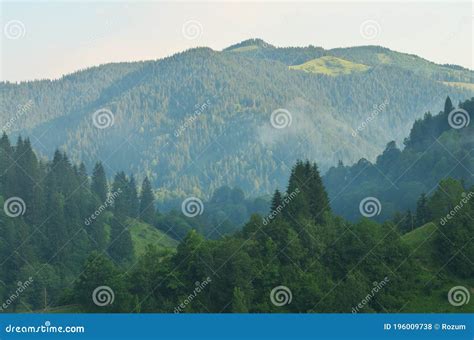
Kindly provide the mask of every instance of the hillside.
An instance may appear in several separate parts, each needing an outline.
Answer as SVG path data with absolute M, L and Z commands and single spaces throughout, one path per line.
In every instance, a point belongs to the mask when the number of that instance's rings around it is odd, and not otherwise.
M 411 313 L 415 312 L 420 313 L 474 313 L 474 304 L 471 303 L 460 306 L 454 306 L 445 303 L 447 294 L 450 289 L 455 286 L 460 286 L 471 287 L 474 283 L 473 281 L 447 275 L 442 275 L 433 282 L 434 274 L 438 272 L 440 267 L 436 248 L 437 226 L 433 221 L 402 236 L 402 240 L 410 249 L 410 257 L 415 260 L 420 269 L 419 275 L 420 279 L 427 285 L 431 282 L 433 287 L 423 287 L 418 293 L 414 292 L 413 297 L 404 308 L 401 312 Z
M 174 250 L 179 242 L 171 238 L 163 232 L 148 224 L 142 222 L 135 219 L 128 220 L 128 224 L 135 254 L 137 257 L 143 254 L 146 250 L 148 246 L 154 246 L 161 250 Z
M 300 65 L 296 65 L 290 66 L 290 69 L 295 70 L 299 70 L 311 73 L 328 75 L 331 76 L 335 76 L 367 71 L 370 68 L 366 65 L 354 63 L 343 59 L 327 56 L 322 57 L 314 59 L 306 62 Z
M 297 159 L 314 159 L 324 171 L 341 160 L 350 165 L 362 157 L 372 160 L 380 153 L 388 140 L 403 141 L 414 120 L 442 105 L 442 98 L 450 95 L 454 102 L 473 96 L 472 88 L 447 86 L 441 82 L 472 82 L 472 71 L 432 63 L 417 57 L 371 46 L 344 49 L 326 50 L 315 46 L 306 47 L 278 48 L 257 39 L 240 43 L 222 51 L 214 51 L 208 48 L 196 48 L 164 59 L 144 62 L 107 64 L 74 73 L 53 81 L 48 80 L 0 84 L 0 124 L 13 136 L 21 134 L 30 136 L 33 146 L 41 155 L 50 157 L 57 147 L 67 152 L 74 161 L 84 161 L 89 170 L 97 159 L 103 162 L 109 176 L 120 170 L 149 176 L 155 186 L 162 188 L 160 195 L 178 196 L 191 195 L 208 198 L 215 189 L 223 185 L 242 188 L 249 197 L 267 193 L 285 185 L 285 174 Z M 277 109 L 289 110 L 292 124 L 282 129 L 273 128 L 270 115 Z M 93 123 L 93 114 L 99 110 L 108 118 L 111 126 L 99 130 Z M 316 59 L 321 73 L 297 72 L 291 68 L 314 65 Z M 375 111 L 377 122 L 358 130 Z M 364 72 L 347 71 L 361 68 L 358 64 L 369 66 Z M 343 74 L 336 77 L 325 74 Z
M 379 200 L 381 207 L 378 215 L 374 217 L 380 221 L 393 218 L 395 214 L 409 210 L 408 215 L 415 215 L 418 201 L 423 193 L 429 196 L 436 188 L 439 182 L 444 178 L 449 177 L 461 180 L 468 186 L 474 184 L 473 174 L 474 170 L 474 126 L 471 122 L 463 127 L 453 128 L 450 114 L 454 109 L 449 98 L 445 102 L 445 109 L 435 116 L 428 114 L 414 123 L 410 133 L 403 143 L 404 148 L 399 147 L 394 141 L 388 143 L 384 151 L 372 162 L 362 158 L 355 165 L 345 165 L 341 163 L 334 167 L 330 168 L 324 177 L 324 182 L 329 192 L 333 209 L 339 214 L 351 220 L 358 220 L 361 216 L 358 207 L 352 202 L 358 202 L 367 197 L 375 197 Z M 460 104 L 459 108 L 466 111 L 455 111 L 460 118 L 465 117 L 464 125 L 474 117 L 474 98 Z M 410 231 L 412 224 L 406 224 L 403 228 Z
M 4 260 L 0 267 L 0 296 L 5 300 L 28 281 L 28 287 L 5 308 L 8 312 L 39 311 L 45 308 L 55 312 L 235 312 L 269 313 L 278 312 L 309 313 L 349 312 L 373 313 L 409 311 L 454 312 L 471 310 L 471 305 L 456 308 L 446 293 L 461 283 L 463 291 L 471 288 L 474 269 L 469 262 L 474 255 L 472 214 L 474 210 L 474 186 L 450 178 L 441 180 L 433 194 L 420 201 L 412 231 L 403 235 L 400 227 L 407 218 L 380 224 L 370 218 L 363 218 L 354 223 L 335 214 L 317 165 L 308 161 L 299 161 L 291 168 L 286 191 L 274 193 L 268 215 L 254 214 L 247 220 L 248 209 L 267 206 L 266 200 L 248 200 L 240 189 L 225 187 L 218 190 L 204 208 L 210 216 L 205 216 L 200 206 L 166 214 L 157 212 L 150 182 L 145 177 L 139 190 L 133 174 L 128 176 L 122 171 L 116 173 L 111 183 L 107 181 L 103 167 L 97 162 L 90 177 L 83 164 L 73 164 L 66 153 L 56 152 L 50 161 L 38 160 L 28 138 L 18 140 L 14 146 L 5 133 L 0 139 L 0 167 L 4 172 L 0 179 L 0 256 Z M 208 240 L 199 222 L 194 230 L 185 230 L 178 245 L 164 234 L 167 226 L 184 226 L 200 214 L 202 223 L 226 223 L 227 218 L 245 220 L 242 231 Z M 424 148 L 426 128 L 446 135 L 446 125 L 442 114 L 415 123 L 405 150 L 418 150 Z M 293 302 L 284 306 L 277 306 L 269 297 L 271 290 L 282 284 L 293 292 Z M 99 287 L 105 287 L 115 295 L 115 302 L 105 306 L 90 297 Z M 198 287 L 204 292 L 184 306 L 179 303 L 189 295 L 189 287 Z M 374 281 L 380 290 L 360 308 L 360 302 L 374 289 Z M 453 218 L 438 222 L 451 211 L 455 211 Z M 429 159 L 422 159 L 422 167 L 430 167 Z M 449 134 L 451 142 L 464 137 Z M 470 111 L 473 100 L 462 103 Z M 226 225 L 215 236 L 230 231 Z M 359 201 L 352 201 L 349 206 L 358 207 Z

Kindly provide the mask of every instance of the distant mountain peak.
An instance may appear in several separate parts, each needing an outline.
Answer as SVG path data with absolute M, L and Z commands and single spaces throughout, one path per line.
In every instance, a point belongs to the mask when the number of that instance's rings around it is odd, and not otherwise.
M 236 44 L 230 46 L 224 49 L 224 51 L 228 51 L 241 49 L 248 48 L 274 48 L 276 47 L 272 45 L 259 38 L 251 38 L 253 39 L 248 39 Z

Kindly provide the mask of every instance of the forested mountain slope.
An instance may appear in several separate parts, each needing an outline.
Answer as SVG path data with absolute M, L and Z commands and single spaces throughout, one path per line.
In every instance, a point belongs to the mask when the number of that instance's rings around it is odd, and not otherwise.
M 399 149 L 394 141 L 388 143 L 385 151 L 378 156 L 375 162 L 371 162 L 366 159 L 360 159 L 355 165 L 345 166 L 340 162 L 338 166 L 330 168 L 324 177 L 324 182 L 329 192 L 333 209 L 339 214 L 350 219 L 360 219 L 359 207 L 352 203 L 361 201 L 367 197 L 376 197 L 380 202 L 381 208 L 376 218 L 383 220 L 394 217 L 394 213 L 412 210 L 407 215 L 415 217 L 415 211 L 421 194 L 430 195 L 436 189 L 438 182 L 444 178 L 449 177 L 461 180 L 469 186 L 474 184 L 474 125 L 472 121 L 474 117 L 474 98 L 461 103 L 458 109 L 454 109 L 451 101 L 448 96 L 444 109 L 437 115 L 426 114 L 423 118 L 415 122 L 408 138 L 405 139 L 403 151 Z M 421 224 L 416 221 L 407 221 L 412 226 Z M 412 229 L 407 225 L 406 229 Z
M 249 40 L 220 51 L 203 48 L 193 49 L 161 60 L 103 65 L 71 74 L 60 79 L 0 84 L 0 125 L 14 136 L 19 133 L 30 136 L 33 146 L 42 154 L 50 157 L 56 147 L 66 150 L 73 161 L 84 161 L 89 170 L 98 159 L 104 163 L 108 176 L 120 170 L 149 176 L 155 186 L 162 188 L 163 194 L 209 196 L 215 189 L 223 185 L 242 188 L 248 196 L 269 192 L 285 184 L 285 175 L 296 159 L 315 159 L 324 171 L 339 160 L 350 163 L 364 157 L 371 160 L 381 151 L 388 140 L 402 141 L 409 131 L 413 121 L 442 104 L 441 98 L 449 94 L 454 102 L 472 95 L 473 91 L 467 88 L 446 85 L 441 82 L 472 82 L 474 72 L 457 67 L 437 65 L 416 57 L 373 46 L 331 50 L 316 47 L 294 48 L 277 48 L 259 40 Z M 278 109 L 287 109 L 292 123 L 280 130 L 271 125 L 271 113 Z M 94 112 L 104 109 L 111 111 L 110 126 L 99 130 L 93 123 Z M 294 69 L 318 58 L 324 62 L 324 74 Z M 364 72 L 337 72 L 328 60 L 350 68 L 356 65 Z M 375 114 L 377 118 L 376 124 L 368 124 L 362 129 L 357 129 Z M 31 103 L 27 110 L 17 107 Z
M 240 232 L 215 240 L 207 240 L 196 230 L 189 231 L 176 247 L 176 242 L 151 226 L 160 217 L 155 208 L 151 185 L 146 177 L 138 191 L 134 177 L 117 172 L 111 185 L 107 183 L 103 167 L 97 163 L 90 177 L 83 164 L 72 164 L 65 153 L 57 151 L 50 162 L 38 161 L 28 139 L 19 139 L 14 146 L 4 134 L 0 140 L 0 233 L 0 297 L 7 302 L 2 307 L 1 312 L 55 311 L 70 312 L 275 312 L 472 312 L 472 303 L 457 307 L 449 303 L 448 290 L 460 284 L 472 288 L 474 248 L 471 241 L 473 236 L 474 188 L 452 179 L 442 181 L 425 206 L 427 221 L 431 223 L 402 237 L 399 226 L 406 217 L 395 224 L 391 221 L 380 224 L 365 217 L 354 224 L 334 214 L 316 164 L 299 161 L 292 167 L 286 191 L 275 191 L 268 215 L 253 215 Z M 230 206 L 242 206 L 243 193 L 236 189 L 224 188 L 214 194 L 209 206 L 216 218 Z M 98 304 L 93 294 L 105 286 L 113 297 L 114 303 Z M 283 288 L 288 296 L 286 303 L 275 303 L 275 290 Z M 445 224 L 439 221 L 460 201 L 465 202 Z M 29 286 L 20 295 L 13 295 L 26 281 Z M 197 286 L 201 291 L 192 299 L 185 300 Z M 350 205 L 358 207 L 360 202 L 354 201 Z M 372 296 L 362 304 L 368 293 Z M 378 294 L 372 294 L 376 284 Z

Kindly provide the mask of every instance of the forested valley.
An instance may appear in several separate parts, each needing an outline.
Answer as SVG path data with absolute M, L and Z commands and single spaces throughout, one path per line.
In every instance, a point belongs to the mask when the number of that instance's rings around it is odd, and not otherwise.
M 402 151 L 391 142 L 375 165 L 362 161 L 351 167 L 340 165 L 330 170 L 323 179 L 317 164 L 306 160 L 297 161 L 291 169 L 285 190 L 275 190 L 270 199 L 246 197 L 239 188 L 222 187 L 191 216 L 176 208 L 161 212 L 156 197 L 157 189 L 146 176 L 138 184 L 135 176 L 119 171 L 109 180 L 99 159 L 89 175 L 84 164 L 72 162 L 65 151 L 56 151 L 51 161 L 38 157 L 27 137 L 17 139 L 15 145 L 5 133 L 0 140 L 0 257 L 0 296 L 11 303 L 1 308 L 5 312 L 52 311 L 65 312 L 276 312 L 431 312 L 472 311 L 472 305 L 454 307 L 446 301 L 447 290 L 454 285 L 473 286 L 474 237 L 473 141 L 473 125 L 458 129 L 449 128 L 447 120 L 454 107 L 448 98 L 443 112 L 436 116 L 427 115 L 415 123 Z M 360 201 L 367 196 L 379 197 L 382 211 L 394 212 L 382 221 L 380 216 L 364 217 L 360 210 Z M 113 302 L 103 306 L 92 298 L 94 290 L 105 285 L 113 292 Z M 376 172 L 376 165 L 393 181 L 405 170 L 397 196 Z M 274 289 L 284 286 L 289 299 L 283 305 L 272 298 Z M 474 117 L 474 99 L 461 103 L 460 107 Z M 9 298 L 25 282 L 31 283 L 15 300 Z M 359 167 L 369 168 L 370 173 L 358 178 Z M 348 211 L 350 220 L 338 215 L 338 210 Z M 342 190 L 343 203 L 338 203 L 335 193 Z M 445 158 L 443 148 L 449 151 L 453 159 Z M 355 182 L 346 187 L 344 181 Z M 408 200 L 403 194 L 415 196 Z

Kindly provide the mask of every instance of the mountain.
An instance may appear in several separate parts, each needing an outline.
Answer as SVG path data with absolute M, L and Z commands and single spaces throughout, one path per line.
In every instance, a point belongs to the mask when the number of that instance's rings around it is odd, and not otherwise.
M 224 185 L 242 188 L 248 197 L 270 192 L 285 185 L 285 175 L 296 159 L 315 159 L 323 172 L 340 160 L 349 165 L 362 157 L 373 161 L 389 139 L 402 143 L 414 120 L 442 105 L 442 99 L 449 95 L 455 102 L 473 95 L 474 72 L 457 66 L 435 64 L 416 56 L 400 53 L 379 46 L 366 46 L 328 50 L 315 46 L 279 48 L 258 39 L 251 39 L 219 51 L 206 48 L 196 48 L 159 60 L 128 63 L 107 64 L 76 72 L 56 80 L 42 80 L 18 83 L 0 82 L 0 125 L 12 135 L 19 134 L 30 136 L 33 145 L 43 156 L 50 156 L 57 147 L 67 152 L 75 162 L 82 160 L 90 170 L 97 159 L 102 161 L 109 176 L 120 170 L 149 176 L 155 187 L 162 187 L 159 196 L 170 197 L 192 195 L 208 199 L 215 189 Z
M 407 215 L 412 216 L 402 229 L 411 230 L 414 225 L 418 225 L 428 222 L 418 215 L 423 208 L 423 198 L 419 201 L 421 194 L 431 195 L 442 179 L 449 177 L 461 180 L 468 186 L 474 185 L 474 125 L 470 120 L 474 118 L 474 98 L 462 102 L 458 109 L 454 109 L 449 96 L 446 101 L 444 110 L 437 115 L 426 114 L 423 118 L 416 121 L 410 133 L 403 143 L 404 148 L 400 151 L 394 140 L 388 143 L 385 150 L 372 162 L 362 158 L 355 165 L 345 166 L 341 163 L 334 167 L 330 168 L 324 177 L 324 182 L 328 190 L 331 200 L 331 205 L 335 212 L 351 220 L 358 220 L 361 216 L 358 205 L 353 202 L 361 202 L 368 197 L 375 197 L 379 202 L 379 211 L 375 218 L 381 221 L 394 217 L 394 213 L 411 210 Z

